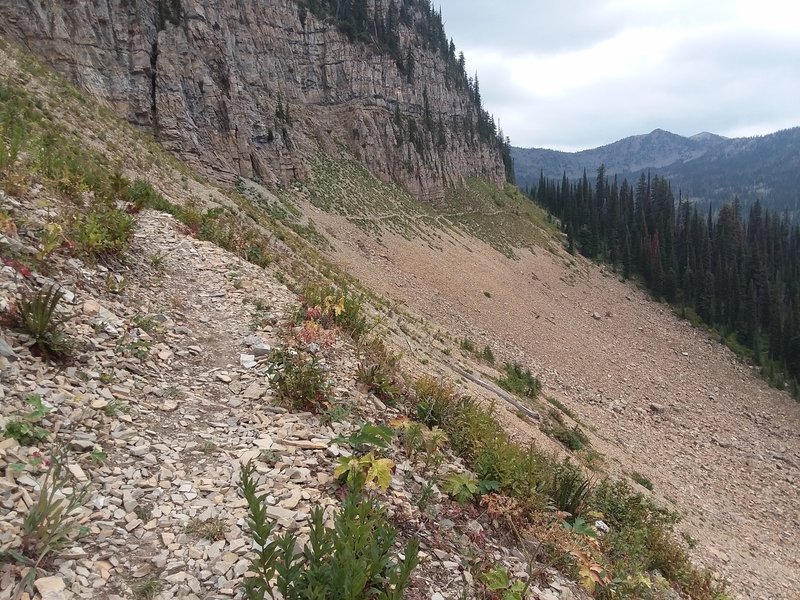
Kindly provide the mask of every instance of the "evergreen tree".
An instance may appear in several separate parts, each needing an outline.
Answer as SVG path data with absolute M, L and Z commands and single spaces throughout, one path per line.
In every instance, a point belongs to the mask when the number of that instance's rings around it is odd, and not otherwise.
M 765 210 L 759 202 L 752 205 L 745 220 L 740 202 L 736 198 L 721 207 L 716 217 L 712 208 L 704 219 L 695 206 L 684 201 L 680 192 L 677 207 L 669 181 L 642 173 L 633 187 L 626 180 L 609 182 L 602 166 L 592 183 L 586 174 L 572 184 L 564 174 L 560 182 L 547 180 L 542 173 L 531 195 L 561 220 L 569 252 L 578 251 L 587 256 L 606 260 L 615 268 L 621 268 L 623 277 L 640 276 L 654 295 L 679 305 L 683 315 L 690 309 L 709 325 L 717 328 L 722 335 L 749 347 L 756 362 L 765 365 L 763 371 L 777 385 L 797 389 L 800 376 L 800 225 L 793 223 L 787 214 L 780 216 Z

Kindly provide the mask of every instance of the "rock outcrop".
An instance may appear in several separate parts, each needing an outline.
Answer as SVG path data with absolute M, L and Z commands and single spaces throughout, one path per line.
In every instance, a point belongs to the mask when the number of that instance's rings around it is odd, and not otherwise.
M 305 178 L 312 157 L 319 152 L 352 154 L 381 179 L 396 181 L 413 194 L 431 200 L 442 197 L 444 188 L 474 174 L 499 184 L 505 179 L 500 144 L 492 129 L 480 135 L 481 108 L 452 50 L 427 42 L 419 24 L 436 17 L 425 2 L 406 0 L 399 2 L 406 18 L 395 27 L 398 48 L 392 54 L 372 36 L 363 41 L 352 41 L 332 19 L 320 19 L 295 0 L 247 1 L 219 0 L 89 0 L 82 2 L 52 2 L 44 0 L 9 0 L 0 4 L 0 33 L 21 44 L 132 123 L 153 133 L 167 149 L 213 178 L 230 182 L 241 176 L 275 184 Z M 368 18 L 388 15 L 390 0 L 368 0 Z

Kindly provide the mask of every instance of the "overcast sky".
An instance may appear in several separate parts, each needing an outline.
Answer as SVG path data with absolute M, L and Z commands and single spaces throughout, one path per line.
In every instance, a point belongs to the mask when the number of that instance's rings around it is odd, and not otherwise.
M 662 128 L 686 136 L 705 131 L 728 136 L 756 135 L 800 125 L 800 3 L 795 0 L 560 0 L 496 0 L 433 0 L 434 6 L 441 6 L 446 32 L 465 53 L 470 74 L 477 70 L 485 107 L 494 114 L 514 145 L 552 148 L 571 151 L 599 146 L 627 136 Z

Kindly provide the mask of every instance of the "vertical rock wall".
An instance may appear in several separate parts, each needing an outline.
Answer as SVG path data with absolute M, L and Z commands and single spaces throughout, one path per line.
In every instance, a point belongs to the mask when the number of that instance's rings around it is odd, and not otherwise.
M 395 181 L 417 196 L 433 201 L 442 197 L 444 188 L 474 174 L 500 184 L 505 176 L 499 148 L 466 133 L 466 122 L 477 120 L 476 108 L 465 89 L 447 78 L 447 63 L 440 53 L 423 49 L 414 27 L 400 27 L 400 44 L 414 56 L 413 76 L 402 73 L 394 58 L 370 43 L 350 42 L 333 23 L 304 14 L 295 0 L 5 0 L 0 6 L 0 32 L 23 45 L 94 96 L 110 104 L 117 113 L 140 127 L 151 131 L 165 147 L 210 176 L 229 182 L 240 176 L 257 178 L 267 183 L 286 183 L 305 176 L 309 160 L 320 150 L 333 154 L 345 150 L 356 157 L 381 179 Z M 443 126 L 441 134 L 424 130 L 426 94 L 429 120 Z M 369 0 L 370 11 L 387 11 L 388 0 Z

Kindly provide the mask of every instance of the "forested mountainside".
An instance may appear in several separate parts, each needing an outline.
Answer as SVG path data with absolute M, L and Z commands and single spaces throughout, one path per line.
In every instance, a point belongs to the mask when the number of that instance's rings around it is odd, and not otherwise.
M 230 182 L 241 176 L 271 183 L 286 183 L 306 176 L 310 159 L 321 151 L 330 154 L 347 151 L 384 181 L 395 181 L 417 196 L 432 200 L 443 198 L 445 188 L 476 175 L 500 185 L 511 172 L 508 145 L 489 114 L 482 107 L 478 79 L 466 75 L 464 59 L 446 37 L 440 13 L 426 0 L 302 0 L 247 1 L 219 0 L 92 0 L 78 4 L 12 0 L 0 4 L 0 32 L 26 47 L 98 99 L 109 103 L 120 116 L 153 134 L 169 150 L 213 178 Z
M 571 153 L 535 148 L 512 148 L 517 181 L 523 187 L 536 186 L 541 173 L 547 178 L 560 178 L 565 174 L 570 179 L 580 178 L 584 170 L 591 176 L 604 164 L 606 173 L 634 180 L 645 170 L 669 179 L 676 194 L 680 191 L 683 198 L 705 205 L 711 204 L 716 208 L 737 196 L 746 208 L 759 199 L 772 210 L 796 213 L 800 208 L 800 126 L 763 136 L 747 138 L 727 138 L 707 133 L 684 137 L 658 129 L 646 135 L 632 136 L 598 148 Z
M 653 294 L 677 305 L 683 315 L 715 327 L 732 350 L 752 357 L 772 383 L 781 389 L 788 387 L 797 398 L 800 394 L 800 227 L 787 216 L 765 209 L 760 202 L 754 203 L 745 213 L 738 201 L 722 205 L 717 215 L 700 213 L 696 204 L 685 202 L 676 203 L 671 183 L 663 177 L 641 175 L 635 184 L 610 179 L 601 165 L 593 186 L 586 175 L 572 183 L 565 176 L 560 180 L 548 180 L 543 175 L 531 195 L 562 220 L 571 252 L 576 248 L 587 257 L 604 260 L 621 269 L 623 276 L 640 275 Z

